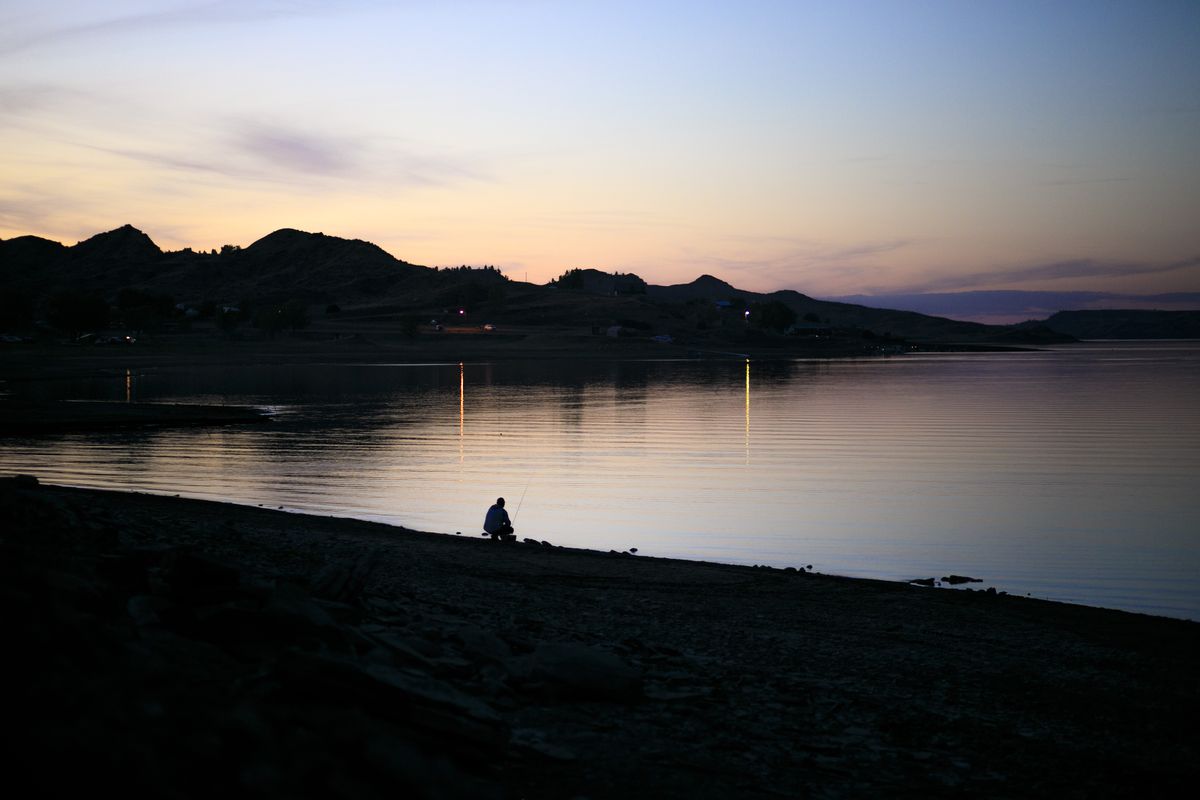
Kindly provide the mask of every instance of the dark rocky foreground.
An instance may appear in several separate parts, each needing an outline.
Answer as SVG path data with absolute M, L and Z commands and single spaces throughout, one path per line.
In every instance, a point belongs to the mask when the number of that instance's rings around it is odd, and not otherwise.
M 413 532 L 381 525 L 168 498 L 55 488 L 20 478 L 0 480 L 0 575 L 8 682 L 6 783 L 54 796 L 82 787 L 124 797 L 591 797 L 920 796 L 1086 797 L 1185 792 L 1200 776 L 1195 726 L 1200 705 L 1200 624 L 1016 598 L 782 571 L 635 557 Z

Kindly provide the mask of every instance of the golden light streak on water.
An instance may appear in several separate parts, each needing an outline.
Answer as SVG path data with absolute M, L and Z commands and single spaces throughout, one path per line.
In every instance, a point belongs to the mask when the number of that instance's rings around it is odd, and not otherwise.
M 461 466 L 464 462 L 465 458 L 465 366 L 463 362 L 459 362 L 459 462 Z
M 748 466 L 750 462 L 750 418 L 751 399 L 750 392 L 750 360 L 746 358 L 745 369 L 745 461 Z

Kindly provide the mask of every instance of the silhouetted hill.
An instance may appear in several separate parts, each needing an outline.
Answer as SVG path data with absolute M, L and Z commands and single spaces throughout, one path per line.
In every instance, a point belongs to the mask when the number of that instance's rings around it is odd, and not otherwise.
M 633 273 L 611 273 L 589 268 L 569 270 L 551 283 L 558 288 L 600 295 L 622 295 L 645 294 L 647 290 L 647 284 L 643 279 Z
M 818 300 L 793 290 L 782 290 L 770 293 L 759 293 L 740 290 L 714 276 L 704 275 L 690 283 L 667 286 L 649 286 L 647 292 L 648 296 L 655 299 L 677 301 L 734 301 L 745 304 L 778 301 L 788 306 L 803 320 L 839 328 L 861 328 L 880 334 L 931 341 L 976 341 L 1001 338 L 1002 328 L 927 316 L 914 312 L 875 309 L 858 305 Z
M 142 264 L 154 261 L 162 256 L 163 252 L 151 239 L 148 235 L 130 225 L 126 224 L 118 229 L 98 234 L 71 247 L 70 252 L 72 260 L 80 262 L 107 262 L 123 264 Z
M 144 282 L 153 272 L 153 266 L 163 258 L 163 253 L 146 234 L 128 225 L 111 231 L 101 233 L 70 247 L 36 237 L 22 237 L 4 242 L 0 250 L 0 279 L 6 287 L 13 287 L 35 297 L 65 290 L 99 292 Z
M 737 297 L 745 297 L 752 293 L 741 292 L 731 285 L 711 275 L 705 274 L 686 284 L 677 284 L 665 286 L 650 285 L 647 290 L 647 295 L 652 298 L 678 302 L 696 299 L 702 299 L 714 301 L 723 300 L 731 300 Z
M 1040 320 L 1057 311 L 1118 309 L 1131 310 L 1200 310 L 1200 292 L 1180 292 L 1146 295 L 1122 293 L 1074 291 L 975 290 L 956 292 L 905 293 L 874 295 L 852 295 L 821 298 L 829 301 L 863 305 L 874 308 L 914 311 L 918 313 L 993 324 Z
M 387 296 L 400 282 L 425 269 L 402 262 L 372 243 L 282 228 L 258 240 L 245 249 L 227 251 L 218 255 L 214 276 L 221 278 L 220 285 L 193 285 L 189 294 L 203 293 L 211 297 L 219 289 L 232 299 L 249 297 L 283 299 L 295 297 L 318 302 L 347 302 L 359 298 Z
M 68 247 L 36 237 L 22 237 L 0 242 L 0 282 L 40 299 L 65 290 L 96 292 L 112 300 L 120 290 L 129 288 L 171 296 L 181 302 L 197 304 L 209 300 L 220 303 L 236 303 L 248 299 L 265 302 L 296 297 L 312 301 L 342 301 L 386 295 L 398 282 L 425 269 L 401 262 L 372 243 L 286 229 L 269 234 L 247 248 L 225 247 L 221 252 L 163 251 L 144 233 L 128 224 Z
M 69 256 L 69 249 L 60 243 L 34 236 L 23 236 L 0 241 L 0 281 L 5 287 L 22 286 L 27 284 L 31 276 L 39 270 L 51 269 Z
M 739 344 L 787 347 L 782 329 L 744 318 L 742 305 L 781 303 L 791 309 L 811 339 L 817 327 L 844 341 L 871 340 L 875 337 L 932 342 L 1045 341 L 1064 336 L 1025 327 L 1020 330 L 955 321 L 913 313 L 818 300 L 792 290 L 762 293 L 744 291 L 708 274 L 686 284 L 653 287 L 636 275 L 574 268 L 546 287 L 512 282 L 492 267 L 432 269 L 400 261 L 373 243 L 290 229 L 276 230 L 244 248 L 227 245 L 219 251 L 162 251 L 145 233 L 127 224 L 69 247 L 37 237 L 20 237 L 0 243 L 0 287 L 14 298 L 4 316 L 10 320 L 48 320 L 50 307 L 57 303 L 58 319 L 69 309 L 106 304 L 121 311 L 111 316 L 137 328 L 158 320 L 178 303 L 199 309 L 237 306 L 247 312 L 291 302 L 314 310 L 337 306 L 342 325 L 356 325 L 360 331 L 411 329 L 415 321 L 444 316 L 452 309 L 471 308 L 469 320 L 527 326 L 557 326 L 596 332 L 617 326 L 632 336 L 662 335 L 704 347 L 733 349 Z M 63 307 L 63 293 L 75 296 Z
M 1200 338 L 1200 311 L 1095 310 L 1057 312 L 1041 324 L 1055 331 L 1082 339 L 1191 339 Z

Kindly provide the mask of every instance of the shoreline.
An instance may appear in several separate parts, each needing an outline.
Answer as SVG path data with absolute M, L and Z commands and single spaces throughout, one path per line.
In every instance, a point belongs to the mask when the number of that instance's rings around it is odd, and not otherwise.
M 376 339 L 361 335 L 333 337 L 281 337 L 277 339 L 222 339 L 193 334 L 169 334 L 132 345 L 93 346 L 51 342 L 36 342 L 0 346 L 0 363 L 8 380 L 28 381 L 112 369 L 168 367 L 197 364 L 242 365 L 304 363 L 476 363 L 497 360 L 548 359 L 661 359 L 730 360 L 848 359 L 919 352 L 1034 352 L 1039 346 L 999 343 L 914 343 L 901 348 L 865 343 L 799 341 L 783 346 L 764 347 L 745 343 L 661 343 L 642 338 L 616 339 L 559 331 L 545 332 L 533 329 L 519 334 L 454 334 L 407 339 L 387 336 Z
M 1124 608 L 1010 592 L 994 581 L 958 575 L 910 578 L 878 576 L 814 570 L 812 564 L 775 566 L 750 559 L 743 561 L 723 561 L 676 555 L 651 555 L 612 549 L 607 550 L 541 541 L 542 545 L 570 552 L 595 554 L 601 556 L 636 556 L 640 559 L 738 568 L 814 575 L 853 581 L 859 580 L 906 586 L 919 590 L 972 593 L 1029 600 L 1169 620 L 1200 624 L 1200 620 L 1180 613 L 1175 615 L 1131 608 Z M 474 539 L 483 537 L 437 531 L 421 531 L 399 524 L 366 517 L 346 516 L 246 501 L 188 496 L 180 492 L 131 488 L 104 488 L 75 484 L 40 482 L 46 487 L 62 489 L 173 499 L 292 515 L 305 519 L 326 519 L 380 526 L 384 529 L 417 533 L 424 535 Z M 516 547 L 528 546 L 519 534 Z M 12 475 L 0 474 L 0 481 L 12 479 Z M 244 424 L 237 422 L 217 424 Z
M 479 537 L 421 533 L 384 524 L 149 494 L 52 487 L 27 479 L 0 479 L 0 504 L 13 524 L 2 540 L 5 591 L 20 611 L 14 635 L 38 713 L 19 752 L 33 765 L 69 759 L 96 767 L 101 777 L 125 764 L 135 794 L 160 794 L 164 787 L 240 788 L 280 797 L 311 790 L 331 796 L 384 797 L 400 789 L 420 797 L 668 797 L 901 795 L 1114 796 L 1155 788 L 1179 793 L 1200 776 L 1194 720 L 1200 708 L 1200 623 L 984 592 L 931 592 L 903 583 L 525 544 L 500 545 Z M 89 730 L 122 730 L 122 737 L 77 737 L 78 724 Z

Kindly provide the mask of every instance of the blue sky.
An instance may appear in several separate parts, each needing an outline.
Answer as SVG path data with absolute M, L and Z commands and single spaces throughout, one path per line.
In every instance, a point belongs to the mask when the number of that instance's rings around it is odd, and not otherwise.
M 31 233 L 70 243 L 127 222 L 166 247 L 244 245 L 282 226 L 374 241 L 404 260 L 425 264 L 494 264 L 514 278 L 545 281 L 573 266 L 634 272 L 657 284 L 685 281 L 707 272 L 754 291 L 789 287 L 811 294 L 1017 289 L 1158 292 L 1200 289 L 1200 2 L 743 2 L 347 2 L 3 0 L 0 8 L 0 238 Z

